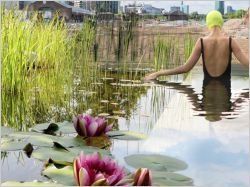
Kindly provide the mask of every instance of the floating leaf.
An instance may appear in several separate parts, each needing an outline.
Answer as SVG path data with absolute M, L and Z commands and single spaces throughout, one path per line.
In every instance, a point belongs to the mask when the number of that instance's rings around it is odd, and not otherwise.
M 66 166 L 60 169 L 57 169 L 52 163 L 51 165 L 46 168 L 46 169 L 42 171 L 42 174 L 46 176 L 54 181 L 55 181 L 64 185 L 65 186 L 74 186 L 76 185 L 74 181 L 73 171 L 73 167 L 71 166 Z
M 74 133 L 76 132 L 74 127 L 73 122 L 65 121 L 61 123 L 59 123 L 58 122 L 59 128 L 58 132 L 64 134 L 69 134 Z
M 33 186 L 44 186 L 42 187 L 47 186 L 45 187 L 50 186 L 63 186 L 63 185 L 55 183 L 45 182 L 21 182 L 11 181 L 7 181 L 3 183 L 2 182 L 1 186 L 22 186 L 26 187 Z
M 51 159 L 55 161 L 61 162 L 62 161 L 69 162 L 73 162 L 73 159 L 80 154 L 81 150 L 82 151 L 86 154 L 91 154 L 95 152 L 98 152 L 102 154 L 103 155 L 110 155 L 110 152 L 106 150 L 100 149 L 94 147 L 88 146 L 82 146 L 78 147 L 68 148 L 68 151 L 61 149 L 57 149 L 49 147 L 41 147 L 33 151 L 32 156 L 32 157 L 36 158 L 40 160 L 47 161 L 45 160 Z
M 24 148 L 27 144 L 27 142 L 18 141 L 11 139 L 9 140 L 11 141 L 4 141 L 3 143 L 1 139 L 1 151 L 16 151 L 24 149 Z
M 190 178 L 180 174 L 169 172 L 161 172 L 153 171 L 152 174 L 153 180 L 153 185 L 156 186 L 192 186 L 193 184 L 193 180 Z
M 5 136 L 13 132 L 14 132 L 14 130 L 8 127 L 1 126 L 1 137 Z
M 113 102 L 109 104 L 112 104 L 110 105 L 118 106 L 120 104 L 118 103 Z
M 39 133 L 31 132 L 18 132 L 10 134 L 9 133 L 9 137 L 19 141 L 19 142 L 23 142 L 30 143 L 33 145 L 42 146 L 53 146 L 53 142 L 52 138 L 53 136 L 43 134 Z
M 184 162 L 178 159 L 171 157 L 162 155 L 154 154 L 147 155 L 143 154 L 133 154 L 135 155 L 131 155 L 124 158 L 127 164 L 135 168 L 147 168 L 153 171 L 168 172 L 173 172 L 183 170 L 187 168 L 187 164 Z
M 107 100 L 102 100 L 99 102 L 104 103 L 109 103 L 109 101 Z
M 54 144 L 54 148 L 62 149 L 68 151 L 68 149 L 67 149 L 59 143 L 57 142 L 53 142 Z
M 60 149 L 57 149 L 49 147 L 39 147 L 39 148 L 33 151 L 32 156 L 33 157 L 40 160 L 45 161 L 49 159 L 60 161 L 72 162 L 74 158 L 77 154 L 76 154 L 73 152 Z
M 85 145 L 85 142 L 82 137 L 76 136 L 78 137 L 63 136 L 65 137 L 54 136 L 31 132 L 18 132 L 20 133 L 15 133 L 9 134 L 9 136 L 4 138 L 4 141 L 1 140 L 1 149 L 4 151 L 22 150 L 28 143 L 40 147 L 52 147 L 56 144 L 53 142 L 56 142 L 62 146 L 66 148 L 71 147 L 77 147 Z
M 120 82 L 131 82 L 131 80 L 121 79 Z
M 109 119 L 113 119 L 117 120 L 121 117 L 117 116 L 108 116 L 105 118 Z
M 122 110 L 123 111 L 114 111 L 112 112 L 116 115 L 126 115 L 126 112 Z
M 48 162 L 49 166 L 50 164 L 54 164 L 55 167 L 59 169 L 60 169 L 66 166 L 72 166 L 72 162 L 60 161 L 55 160 L 51 159 L 49 159 Z
M 106 117 L 110 115 L 111 114 L 105 113 L 101 113 L 97 115 L 101 117 Z
M 109 83 L 113 86 L 117 86 L 126 87 L 142 87 L 151 86 L 147 84 L 136 84 L 132 83 L 134 84 L 128 83 L 129 84 L 119 83 Z
M 147 138 L 147 136 L 143 134 L 135 132 L 129 131 L 111 131 L 106 133 L 110 138 L 122 140 L 142 140 Z
M 70 134 L 75 133 L 75 130 L 72 122 L 65 121 L 63 122 L 57 123 L 56 125 L 58 126 L 58 130 L 54 132 L 57 132 L 57 134 Z M 31 130 L 36 132 L 40 132 L 44 131 L 44 130 L 49 128 L 50 123 L 45 123 L 41 124 L 38 124 L 31 129 Z
M 107 80 L 114 80 L 114 78 L 108 77 L 103 77 L 105 78 L 100 78 L 105 81 L 105 80 L 109 81 Z
M 95 83 L 91 83 L 91 85 L 103 85 L 103 83 L 101 82 L 93 82 Z
M 113 95 L 121 95 L 121 93 L 119 92 L 114 92 Z
M 142 81 L 140 80 L 131 80 L 132 83 L 142 83 Z

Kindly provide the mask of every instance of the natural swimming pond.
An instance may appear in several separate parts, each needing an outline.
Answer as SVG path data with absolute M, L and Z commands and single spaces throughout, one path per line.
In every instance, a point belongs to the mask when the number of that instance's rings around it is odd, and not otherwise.
M 88 184 L 96 183 L 105 185 L 118 184 L 116 179 L 120 177 L 121 170 L 111 159 L 117 160 L 124 169 L 126 185 L 138 185 L 136 175 L 144 174 L 144 182 L 149 185 L 172 186 L 248 186 L 248 165 L 248 100 L 249 96 L 248 81 L 248 72 L 239 76 L 233 73 L 232 81 L 225 82 L 213 81 L 209 82 L 203 81 L 203 73 L 194 71 L 186 75 L 170 76 L 163 80 L 146 83 L 140 81 L 146 72 L 179 66 L 185 62 L 191 53 L 194 43 L 202 34 L 199 29 L 172 27 L 164 29 L 146 26 L 144 20 L 133 14 L 111 21 L 99 21 L 94 18 L 87 20 L 77 28 L 71 29 L 68 24 L 56 18 L 50 22 L 41 22 L 35 15 L 27 22 L 24 13 L 17 14 L 13 11 L 3 11 L 2 54 L 1 132 L 2 185 L 39 185 L 44 186 Z M 86 165 L 79 170 L 79 165 L 90 159 L 91 171 Z M 148 168 L 154 177 L 151 184 L 148 170 L 138 168 Z M 112 132 L 104 120 L 100 117 L 105 117 L 112 126 Z M 107 134 L 99 137 L 87 137 L 103 133 Z M 95 180 L 90 183 L 88 179 L 94 174 Z M 72 161 L 77 157 L 85 161 Z M 78 155 L 83 151 L 87 156 Z M 92 115 L 79 115 L 85 112 Z M 88 170 L 88 176 L 83 170 Z M 103 177 L 110 179 L 103 181 Z
M 131 170 L 134 169 L 124 161 L 124 157 L 135 154 L 159 154 L 174 157 L 187 164 L 187 168 L 176 172 L 188 177 L 183 179 L 173 176 L 164 184 L 173 185 L 222 186 L 249 186 L 248 174 L 249 162 L 248 154 L 249 150 L 248 140 L 249 136 L 248 130 L 249 118 L 249 77 L 232 76 L 231 89 L 220 83 L 212 83 L 212 89 L 209 85 L 203 86 L 203 75 L 195 71 L 186 76 L 172 76 L 165 80 L 149 83 L 142 83 L 137 79 L 131 80 L 117 77 L 117 75 L 112 73 L 102 79 L 92 83 L 88 92 L 81 89 L 80 81 L 75 83 L 76 94 L 67 101 L 73 106 L 73 112 L 59 107 L 49 112 L 38 109 L 36 119 L 30 114 L 26 114 L 34 119 L 43 122 L 54 120 L 49 116 L 59 116 L 55 122 L 70 120 L 73 114 L 83 112 L 81 108 L 90 109 L 97 115 L 105 116 L 115 123 L 115 129 L 137 132 L 148 136 L 143 140 L 123 140 L 119 139 L 97 140 L 97 146 L 109 145 L 106 147 L 120 164 Z M 28 158 L 23 151 L 1 152 L 2 166 L 2 181 L 48 181 L 47 177 L 40 175 L 45 163 L 38 160 L 39 156 Z M 10 106 L 10 103 L 4 103 L 4 107 Z M 42 121 L 39 115 L 44 116 Z M 55 101 L 54 106 L 59 106 Z M 77 135 L 73 133 L 69 137 Z M 39 109 L 43 108 L 35 105 Z M 140 158 L 135 159 L 139 162 Z

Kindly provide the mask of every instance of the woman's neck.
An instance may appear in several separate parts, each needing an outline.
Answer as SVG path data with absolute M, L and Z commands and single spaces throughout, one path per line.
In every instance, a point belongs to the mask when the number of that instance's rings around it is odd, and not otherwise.
M 219 27 L 216 27 L 212 28 L 212 29 L 209 35 L 210 36 L 214 37 L 219 36 L 222 34 L 221 28 Z

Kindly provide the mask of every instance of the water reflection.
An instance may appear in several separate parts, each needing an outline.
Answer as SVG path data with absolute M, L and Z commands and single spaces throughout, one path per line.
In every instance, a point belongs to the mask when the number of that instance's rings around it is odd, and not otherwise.
M 205 119 L 211 122 L 221 121 L 223 117 L 230 119 L 237 117 L 239 115 L 238 111 L 242 108 L 241 102 L 242 103 L 249 98 L 249 89 L 244 89 L 244 91 L 239 94 L 238 98 L 232 101 L 231 95 L 232 97 L 231 88 L 231 80 L 226 81 L 222 81 L 217 79 L 213 79 L 211 80 L 204 80 L 202 87 L 202 93 L 200 94 L 195 92 L 194 88 L 193 88 L 188 85 L 184 85 L 179 83 L 168 82 L 164 81 L 154 81 L 155 85 L 156 84 L 167 86 L 180 92 L 186 94 L 188 99 L 192 104 L 194 106 L 193 110 L 197 112 L 193 115 L 204 116 Z
M 24 152 L 20 151 L 10 151 L 8 152 L 1 152 L 1 178 L 2 182 L 9 181 L 31 181 L 35 180 L 42 181 L 48 180 L 45 177 L 41 176 L 41 172 L 43 168 L 44 163 L 40 161 L 33 158 L 28 158 Z

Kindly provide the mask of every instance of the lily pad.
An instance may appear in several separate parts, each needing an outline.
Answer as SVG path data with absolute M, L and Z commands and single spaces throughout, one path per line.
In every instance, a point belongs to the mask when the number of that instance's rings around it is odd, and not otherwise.
M 57 162 L 65 161 L 66 162 L 73 162 L 74 158 L 79 155 L 82 150 L 85 154 L 90 154 L 95 152 L 99 152 L 102 155 L 110 155 L 110 152 L 106 150 L 100 149 L 94 147 L 88 146 L 82 146 L 78 147 L 75 147 L 66 149 L 69 151 L 63 150 L 65 149 L 60 149 L 48 147 L 41 147 L 33 151 L 32 156 L 32 157 L 45 161 L 51 159 Z
M 74 152 L 63 150 L 64 149 L 59 149 L 48 147 L 41 147 L 33 151 L 32 156 L 33 157 L 40 160 L 45 161 L 51 159 L 61 161 L 72 162 L 75 156 L 77 155 L 73 153 Z
M 126 115 L 126 112 L 123 110 L 119 111 L 113 111 L 113 114 L 118 115 Z
M 99 114 L 98 115 L 98 116 L 102 117 L 106 117 L 111 115 L 108 113 L 101 113 Z
M 13 132 L 14 132 L 14 130 L 10 128 L 2 126 L 1 127 L 1 137 L 4 136 L 5 136 Z
M 118 106 L 120 104 L 118 103 L 112 102 L 114 103 L 109 103 L 114 106 Z
M 105 118 L 110 119 L 114 119 L 117 120 L 121 118 L 118 116 L 112 115 L 114 116 L 108 116 Z
M 107 81 L 111 80 L 109 81 L 114 80 L 114 78 L 108 77 L 103 77 L 105 78 L 102 78 L 102 80 Z
M 127 164 L 135 168 L 147 168 L 153 171 L 166 172 L 173 172 L 183 170 L 187 168 L 187 164 L 184 162 L 178 159 L 171 157 L 162 155 L 154 154 L 147 155 L 145 154 L 133 154 L 135 155 L 130 155 L 124 158 Z
M 53 141 L 51 137 L 53 137 L 52 136 L 39 133 L 31 132 L 19 132 L 10 134 L 9 133 L 9 137 L 14 139 L 18 141 L 15 142 L 22 142 L 31 143 L 32 145 L 45 146 L 53 146 Z
M 12 140 L 8 141 L 7 141 L 3 143 L 1 141 L 1 151 L 16 151 L 24 149 L 24 147 L 29 143 L 25 142 Z
M 144 134 L 131 131 L 111 131 L 106 133 L 110 138 L 122 140 L 129 140 L 133 141 L 138 140 L 142 140 L 147 138 L 148 137 Z
M 67 134 L 75 133 L 76 131 L 74 127 L 73 122 L 65 121 L 61 123 L 58 123 L 59 127 L 59 130 L 58 130 L 60 133 Z
M 85 145 L 85 140 L 83 140 L 83 138 L 78 136 L 76 137 L 65 136 L 63 137 L 47 135 L 39 133 L 31 132 L 18 132 L 20 133 L 15 133 L 9 134 L 9 136 L 8 137 L 4 137 L 1 141 L 1 150 L 6 151 L 22 150 L 26 145 L 30 143 L 32 146 L 45 147 L 52 147 L 59 144 L 64 147 L 66 148 L 73 147 L 77 147 Z
M 153 186 L 192 186 L 193 184 L 193 180 L 190 178 L 180 174 L 169 172 L 161 172 L 153 171 L 152 174 L 153 182 Z
M 71 166 L 66 166 L 60 169 L 56 168 L 52 163 L 51 165 L 46 168 L 46 169 L 42 171 L 42 174 L 46 176 L 56 182 L 59 183 L 63 184 L 65 186 L 74 186 L 77 184 L 74 181 L 73 171 L 73 167 Z
M 58 124 L 58 129 L 54 132 L 57 132 L 57 134 L 69 134 L 74 133 L 76 132 L 74 128 L 73 123 L 68 121 L 63 121 L 65 122 L 56 123 L 57 126 Z M 43 124 L 38 124 L 31 129 L 33 131 L 38 132 L 42 132 L 47 129 L 49 128 L 50 123 L 41 123 Z
M 45 187 L 50 186 L 63 186 L 63 185 L 55 183 L 45 182 L 21 182 L 11 181 L 7 181 L 3 183 L 2 182 L 1 186 L 22 186 L 26 187 L 31 186 L 44 186 L 42 187 L 47 186 Z
M 109 103 L 109 100 L 102 100 L 99 102 L 104 103 Z

